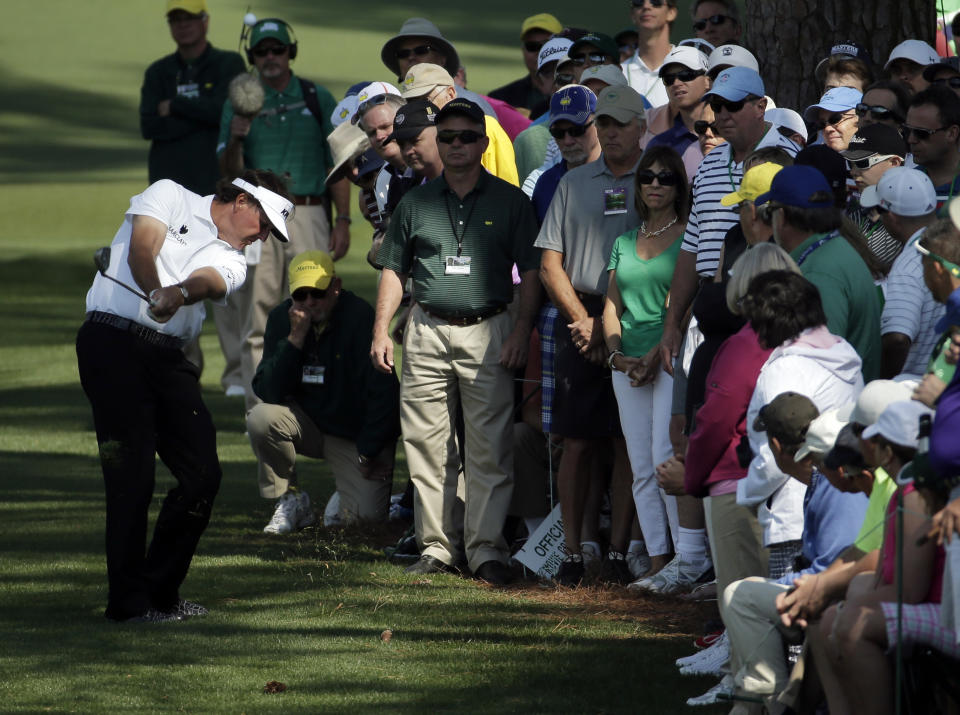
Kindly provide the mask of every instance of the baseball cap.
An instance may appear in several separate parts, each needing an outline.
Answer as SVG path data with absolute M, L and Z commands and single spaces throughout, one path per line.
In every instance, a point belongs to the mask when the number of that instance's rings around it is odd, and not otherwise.
M 254 197 L 259 204 L 264 214 L 273 228 L 275 234 L 280 242 L 288 242 L 289 240 L 286 223 L 294 214 L 294 204 L 284 197 L 262 186 L 256 186 L 240 178 L 235 178 L 231 183 Z
M 596 109 L 597 105 L 597 97 L 589 88 L 575 84 L 565 86 L 552 95 L 550 102 L 550 115 L 549 122 L 551 126 L 555 121 L 566 120 L 577 125 L 584 125 Z
M 799 113 L 792 109 L 786 108 L 768 108 L 765 113 L 764 118 L 776 126 L 785 128 L 804 137 L 805 140 L 809 139 L 808 130 L 806 125 Z
M 770 201 L 774 201 L 783 205 L 801 208 L 827 208 L 833 206 L 833 193 L 829 183 L 821 171 L 811 166 L 795 165 L 784 168 L 776 174 L 771 183 L 771 190 L 755 198 L 755 204 L 759 206 Z M 822 200 L 814 200 L 815 195 L 822 192 L 828 195 Z
M 608 35 L 600 33 L 589 33 L 576 40 L 569 48 L 566 54 L 571 55 L 581 50 L 588 44 L 594 46 L 602 53 L 617 62 L 619 61 L 619 45 Z
M 759 74 L 759 65 L 754 55 L 743 46 L 729 44 L 718 47 L 710 53 L 708 60 L 708 75 L 714 78 L 725 68 L 734 67 L 746 67 Z
M 824 459 L 825 466 L 831 469 L 838 469 L 844 466 L 854 466 L 862 469 L 866 464 L 859 446 L 859 441 L 853 431 L 851 423 L 846 423 L 837 435 L 834 445 Z
M 837 437 L 846 423 L 838 418 L 839 408 L 835 408 L 817 416 L 810 424 L 807 430 L 803 444 L 794 456 L 794 461 L 800 461 L 813 452 L 825 456 L 834 447 Z
M 722 197 L 720 203 L 724 206 L 732 206 L 746 200 L 754 200 L 760 195 L 770 190 L 773 177 L 785 167 L 768 161 L 750 168 L 744 176 L 738 190 Z
M 357 170 L 357 177 L 358 179 L 370 173 L 381 169 L 385 162 L 375 149 L 371 148 L 365 151 L 354 159 L 354 165 Z
M 935 189 L 929 177 L 922 171 L 901 166 L 889 169 L 882 176 L 877 184 L 864 189 L 860 200 L 861 206 L 868 208 L 878 206 L 900 216 L 924 216 L 935 211 L 937 199 Z
M 370 148 L 370 143 L 365 133 L 357 126 L 349 122 L 342 122 L 327 136 L 327 142 L 331 152 L 332 166 L 325 180 L 330 181 L 332 176 L 349 161 L 363 152 Z
M 439 112 L 436 118 L 436 122 L 441 122 L 453 116 L 462 116 L 485 128 L 486 124 L 485 114 L 478 104 L 465 98 L 459 97 L 447 103 Z
M 383 103 L 382 100 L 389 96 L 401 97 L 400 90 L 392 84 L 384 82 L 376 81 L 365 85 L 360 88 L 356 95 L 357 105 L 350 121 L 355 124 L 359 122 L 366 111 L 376 105 Z M 397 100 L 397 104 L 402 104 L 402 100 Z M 381 101 L 372 101 L 379 97 Z
M 417 137 L 425 129 L 435 125 L 440 110 L 428 100 L 414 100 L 399 108 L 394 118 L 393 131 L 384 141 L 384 145 L 393 141 L 407 140 Z
M 938 63 L 927 65 L 923 71 L 923 78 L 929 82 L 933 81 L 937 73 L 943 70 L 947 70 L 951 71 L 955 74 L 960 74 L 960 58 L 955 57 L 939 58 Z
M 802 444 L 810 424 L 819 414 L 819 410 L 807 396 L 789 391 L 780 394 L 760 409 L 753 423 L 753 429 L 758 432 L 765 432 L 770 436 L 775 437 L 786 445 Z
M 301 253 L 292 259 L 288 269 L 289 288 L 291 294 L 303 287 L 325 290 L 330 284 L 335 274 L 334 262 L 331 256 L 324 251 L 314 250 Z
M 907 59 L 924 66 L 939 63 L 940 58 L 934 48 L 924 41 L 913 39 L 908 39 L 897 45 L 892 51 L 887 61 L 884 66 L 884 69 L 888 69 L 889 65 L 898 59 Z
M 331 115 L 330 120 L 334 127 L 338 127 L 342 123 L 350 121 L 355 116 L 358 104 L 357 95 L 347 95 L 337 104 Z
M 611 64 L 606 64 L 602 65 L 594 65 L 585 69 L 582 73 L 580 79 L 580 83 L 583 84 L 588 80 L 594 79 L 603 82 L 608 86 L 625 86 L 629 83 L 622 71 L 617 65 Z
M 565 59 L 569 49 L 573 43 L 570 39 L 563 37 L 554 37 L 547 41 L 542 47 L 538 56 L 538 71 L 548 63 Z
M 454 81 L 450 73 L 438 65 L 427 63 L 421 63 L 410 68 L 404 78 L 400 89 L 402 97 L 407 99 L 419 97 L 429 94 L 436 86 L 450 87 L 454 85 Z
M 877 155 L 905 157 L 908 151 L 906 144 L 901 135 L 896 129 L 884 124 L 875 123 L 864 127 L 860 127 L 850 141 L 847 149 L 840 152 L 844 158 L 854 161 Z
M 291 42 L 286 23 L 273 19 L 266 19 L 258 22 L 251 30 L 249 43 L 249 47 L 253 48 L 263 40 L 270 38 L 274 39 L 285 45 L 290 45 Z
M 556 17 L 548 13 L 539 13 L 527 18 L 522 22 L 521 29 L 521 39 L 529 30 L 539 29 L 554 34 L 560 33 L 563 29 L 562 25 Z
M 911 399 L 914 387 L 909 383 L 883 379 L 879 379 L 868 382 L 858 396 L 856 402 L 841 409 L 838 418 L 845 421 L 866 426 L 875 423 L 882 412 L 890 403 Z
M 701 38 L 687 38 L 677 43 L 677 47 L 690 46 L 699 51 L 707 57 L 709 64 L 709 56 L 716 48 L 713 44 Z
M 707 67 L 707 60 L 703 53 L 693 47 L 685 46 L 676 46 L 665 57 L 659 71 L 659 76 L 662 76 L 666 67 L 672 64 L 679 64 L 693 70 L 701 70 L 706 71 Z
M 832 112 L 844 112 L 855 108 L 862 99 L 862 92 L 851 87 L 836 87 L 823 94 L 818 103 L 808 106 L 804 113 L 804 118 L 808 121 L 814 121 L 820 109 Z
M 815 69 L 815 75 L 820 82 L 824 81 L 829 62 L 832 58 L 845 59 L 854 59 L 862 61 L 869 67 L 873 68 L 873 61 L 868 51 L 859 44 L 852 42 L 844 42 L 833 45 L 830 50 L 829 56 L 818 63 Z
M 823 144 L 812 144 L 799 151 L 794 159 L 794 165 L 808 166 L 817 169 L 826 179 L 835 195 L 842 191 L 845 201 L 848 172 L 846 160 L 837 151 Z
M 710 96 L 717 96 L 727 100 L 737 102 L 750 96 L 761 97 L 765 95 L 764 84 L 757 71 L 747 67 L 737 66 L 722 71 L 716 78 L 711 89 L 703 96 L 703 101 L 708 101 Z
M 621 87 L 605 87 L 597 97 L 595 116 L 610 116 L 620 123 L 625 123 L 635 118 L 645 119 L 645 113 L 643 100 L 640 94 L 630 86 Z
M 176 10 L 180 10 L 195 15 L 208 14 L 206 0 L 167 0 L 166 7 L 166 15 Z
M 385 66 L 396 75 L 400 74 L 399 63 L 396 57 L 396 47 L 403 38 L 422 38 L 427 40 L 426 44 L 436 48 L 446 59 L 445 69 L 451 74 L 455 74 L 460 66 L 459 57 L 453 45 L 443 37 L 438 27 L 429 20 L 422 18 L 409 18 L 403 24 L 398 34 L 388 40 L 381 49 L 381 59 Z
M 866 440 L 877 435 L 884 437 L 888 441 L 901 446 L 916 448 L 918 443 L 919 420 L 922 415 L 934 415 L 933 410 L 917 400 L 908 399 L 903 401 L 897 401 L 888 405 L 879 416 L 876 422 L 866 427 L 862 434 L 862 439 Z

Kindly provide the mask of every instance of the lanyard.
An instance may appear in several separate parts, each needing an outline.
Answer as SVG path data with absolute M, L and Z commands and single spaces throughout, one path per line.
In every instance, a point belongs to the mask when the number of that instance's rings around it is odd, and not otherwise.
M 806 248 L 797 260 L 798 266 L 802 265 L 804 261 L 808 258 L 810 254 L 829 241 L 836 237 L 837 233 L 831 233 L 821 238 Z
M 458 233 L 456 223 L 451 212 L 449 201 L 450 197 L 448 192 L 445 196 L 445 205 L 452 232 L 457 242 L 457 256 L 461 258 L 462 250 L 463 240 L 471 218 L 477 203 L 477 197 L 474 198 L 467 214 L 465 222 L 462 222 L 463 226 L 463 230 Z

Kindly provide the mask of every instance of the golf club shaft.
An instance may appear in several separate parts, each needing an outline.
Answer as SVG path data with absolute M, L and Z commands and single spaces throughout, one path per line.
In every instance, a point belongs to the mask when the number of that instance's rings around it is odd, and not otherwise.
M 151 302 L 149 297 L 139 291 L 136 290 L 125 283 L 105 273 L 100 274 L 113 281 L 139 297 L 145 301 L 149 303 Z

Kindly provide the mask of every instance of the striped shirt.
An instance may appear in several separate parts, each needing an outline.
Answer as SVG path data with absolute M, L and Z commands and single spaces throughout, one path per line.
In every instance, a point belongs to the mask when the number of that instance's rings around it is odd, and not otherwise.
M 743 176 L 743 162 L 733 163 L 730 143 L 723 143 L 706 155 L 701 163 L 693 182 L 693 203 L 687 226 L 682 250 L 697 254 L 696 270 L 702 277 L 712 277 L 716 272 L 725 235 L 730 228 L 739 221 L 738 214 L 733 211 L 734 206 L 724 207 L 719 203 L 722 197 L 738 189 Z M 797 145 L 770 126 L 754 149 L 770 146 L 779 146 L 794 157 L 800 149 Z
M 944 313 L 945 306 L 935 301 L 923 278 L 923 271 L 920 253 L 912 246 L 922 235 L 922 229 L 911 236 L 904 249 L 894 262 L 887 280 L 886 300 L 881 317 L 881 334 L 898 333 L 905 335 L 911 340 L 910 350 L 901 372 L 916 375 L 924 375 L 933 350 L 940 336 L 935 329 L 936 323 Z

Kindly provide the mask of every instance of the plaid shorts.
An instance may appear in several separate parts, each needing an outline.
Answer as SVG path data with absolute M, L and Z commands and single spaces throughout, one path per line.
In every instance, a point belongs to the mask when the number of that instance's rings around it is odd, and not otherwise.
M 769 559 L 768 566 L 769 578 L 773 580 L 779 580 L 784 574 L 793 569 L 794 559 L 802 550 L 802 541 L 798 540 L 768 545 Z
M 902 642 L 904 647 L 909 649 L 915 646 L 923 646 L 930 647 L 951 658 L 960 659 L 960 648 L 954 631 L 944 628 L 940 622 L 940 603 L 902 604 Z M 897 604 L 893 602 L 881 602 L 881 606 L 886 620 L 886 627 L 890 653 L 897 647 Z
M 551 303 L 547 302 L 543 305 L 538 316 L 537 327 L 540 335 L 541 353 L 541 412 L 542 430 L 546 433 L 550 433 L 552 425 L 552 407 L 555 388 L 555 327 L 560 311 Z

